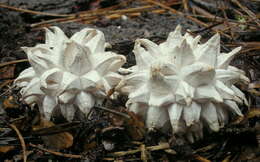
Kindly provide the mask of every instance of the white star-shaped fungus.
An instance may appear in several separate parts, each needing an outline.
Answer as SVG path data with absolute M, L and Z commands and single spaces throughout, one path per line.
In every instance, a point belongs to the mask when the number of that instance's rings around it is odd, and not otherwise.
M 67 37 L 62 30 L 57 27 L 51 27 L 52 31 L 46 28 L 46 39 L 44 44 L 40 44 L 33 47 L 24 47 L 23 49 L 27 54 L 31 67 L 23 71 L 15 81 L 17 86 L 22 88 L 21 93 L 24 101 L 28 104 L 38 104 L 42 113 L 49 119 L 55 106 L 59 108 L 66 119 L 71 121 L 74 117 L 74 114 L 77 108 L 78 108 L 87 115 L 96 102 L 101 101 L 107 96 L 108 91 L 115 87 L 122 78 L 117 72 L 117 71 L 126 61 L 125 57 L 112 52 L 105 51 L 106 44 L 104 35 L 101 31 L 94 29 L 86 28 L 76 33 L 70 38 Z
M 136 65 L 127 69 L 131 74 L 127 75 L 121 83 L 122 91 L 129 94 L 129 99 L 126 105 L 132 111 L 141 115 L 144 119 L 148 128 L 161 128 L 170 123 L 174 133 L 187 135 L 189 141 L 194 141 L 194 137 L 197 139 L 202 138 L 202 129 L 205 124 L 213 131 L 217 131 L 227 123 L 229 119 L 229 112 L 242 116 L 242 114 L 237 104 L 247 103 L 245 96 L 234 84 L 238 82 L 248 83 L 249 79 L 245 75 L 243 71 L 229 65 L 235 54 L 239 52 L 240 47 L 236 48 L 228 53 L 220 53 L 220 38 L 219 34 L 215 34 L 210 40 L 203 44 L 199 44 L 200 36 L 193 38 L 188 32 L 183 36 L 181 33 L 181 27 L 177 26 L 174 32 L 170 33 L 166 41 L 158 45 L 147 39 L 140 39 L 136 40 L 135 46 L 133 51 L 136 59 Z

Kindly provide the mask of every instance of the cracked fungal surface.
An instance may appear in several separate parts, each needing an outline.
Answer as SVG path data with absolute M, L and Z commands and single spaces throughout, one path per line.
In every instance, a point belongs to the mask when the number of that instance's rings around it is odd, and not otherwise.
M 248 83 L 249 79 L 245 75 L 244 71 L 229 65 L 234 56 L 240 51 L 241 47 L 237 47 L 228 53 L 220 53 L 220 38 L 219 33 L 215 35 L 204 44 L 199 44 L 200 36 L 194 38 L 189 34 L 181 35 L 181 26 L 177 26 L 174 32 L 170 33 L 166 41 L 158 45 L 147 39 L 140 39 L 136 40 L 134 50 L 133 50 L 136 60 L 136 65 L 124 70 L 131 73 L 121 81 L 121 91 L 130 95 L 126 106 L 131 110 L 138 114 L 142 115 L 146 122 L 147 128 L 162 128 L 170 122 L 173 132 L 179 134 L 186 134 L 190 142 L 203 137 L 202 129 L 205 125 L 214 131 L 217 131 L 227 123 L 231 113 L 243 116 L 237 104 L 248 104 L 245 96 L 234 84 L 238 82 Z
M 107 44 L 105 41 L 104 34 L 98 30 L 90 28 L 86 28 L 76 33 L 70 39 L 57 27 L 52 27 L 52 31 L 46 28 L 46 39 L 44 44 L 39 44 L 34 47 L 23 47 L 24 50 L 32 67 L 24 70 L 14 82 L 17 86 L 22 88 L 21 92 L 24 102 L 30 105 L 36 103 L 40 107 L 40 111 L 48 118 L 50 118 L 54 108 L 58 107 L 66 119 L 70 121 L 74 118 L 75 111 L 79 108 L 83 113 L 87 115 L 94 104 L 102 101 L 107 95 L 108 91 L 115 87 L 122 77 L 116 72 L 126 61 L 125 57 L 112 52 L 105 51 Z

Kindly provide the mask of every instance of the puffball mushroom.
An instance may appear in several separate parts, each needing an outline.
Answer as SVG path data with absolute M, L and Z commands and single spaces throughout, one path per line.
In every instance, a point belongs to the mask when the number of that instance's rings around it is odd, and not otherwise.
M 234 84 L 238 82 L 248 83 L 249 81 L 244 72 L 233 66 L 229 65 L 236 53 L 238 53 L 241 47 L 236 48 L 228 53 L 220 53 L 220 35 L 216 34 L 204 44 L 199 44 L 200 36 L 193 38 L 188 32 L 183 36 L 181 33 L 181 27 L 177 26 L 174 32 L 170 33 L 166 41 L 158 45 L 147 39 L 140 39 L 136 40 L 134 50 L 133 50 L 136 60 L 136 65 L 125 70 L 131 72 L 119 85 L 118 90 L 121 86 L 121 91 L 129 94 L 129 99 L 126 104 L 129 109 L 143 117 L 148 128 L 161 128 L 170 123 L 173 131 L 173 133 L 186 135 L 191 142 L 202 137 L 202 129 L 205 124 L 213 131 L 217 131 L 226 124 L 230 113 L 236 114 L 242 117 L 242 114 L 237 104 L 247 103 L 245 96 Z
M 62 115 L 68 120 L 72 120 L 76 109 L 78 108 L 87 115 L 96 102 L 100 102 L 106 97 L 109 90 L 116 86 L 122 77 L 116 72 L 126 61 L 125 57 L 112 52 L 106 52 L 105 49 L 106 44 L 104 35 L 101 31 L 94 29 L 86 28 L 76 33 L 69 39 L 59 27 L 51 27 L 51 30 L 46 28 L 46 39 L 44 44 L 40 44 L 33 47 L 25 47 L 21 48 L 26 52 L 31 67 L 23 71 L 15 81 L 15 85 L 22 88 L 21 90 L 22 98 L 27 104 L 38 104 L 41 112 L 48 118 L 50 118 L 52 112 L 55 107 L 60 108 Z

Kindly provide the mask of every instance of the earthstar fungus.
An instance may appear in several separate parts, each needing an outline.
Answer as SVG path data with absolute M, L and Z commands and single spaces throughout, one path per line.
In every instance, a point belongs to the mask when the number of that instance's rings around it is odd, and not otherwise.
M 133 50 L 136 60 L 136 65 L 126 70 L 131 72 L 118 86 L 121 91 L 130 94 L 126 106 L 131 110 L 143 117 L 148 128 L 161 128 L 170 123 L 174 134 L 183 134 L 191 141 L 202 138 L 203 134 L 202 130 L 205 125 L 214 131 L 217 131 L 227 123 L 229 119 L 230 113 L 243 116 L 237 104 L 248 104 L 245 96 L 234 84 L 238 82 L 248 83 L 249 79 L 245 75 L 243 71 L 233 66 L 229 65 L 234 56 L 240 51 L 241 47 L 237 47 L 228 53 L 220 53 L 220 35 L 216 34 L 204 44 L 199 44 L 200 36 L 193 38 L 188 32 L 183 36 L 181 33 L 181 27 L 177 26 L 174 32 L 170 33 L 166 41 L 158 45 L 151 41 L 146 39 L 140 39 L 136 40 L 134 50 Z
M 109 90 L 115 87 L 122 78 L 117 72 L 117 71 L 126 61 L 125 57 L 112 52 L 105 51 L 106 44 L 104 35 L 101 31 L 94 29 L 86 28 L 76 33 L 69 39 L 59 27 L 51 27 L 51 30 L 46 28 L 46 38 L 44 44 L 39 44 L 34 47 L 23 47 L 23 49 L 26 53 L 31 67 L 23 71 L 15 81 L 16 86 L 23 88 L 20 90 L 23 100 L 28 104 L 37 104 L 39 107 L 41 112 L 49 119 L 54 108 L 59 107 L 63 116 L 68 120 L 72 120 L 78 107 L 83 113 L 88 114 L 90 110 L 96 102 L 102 101 L 106 96 Z

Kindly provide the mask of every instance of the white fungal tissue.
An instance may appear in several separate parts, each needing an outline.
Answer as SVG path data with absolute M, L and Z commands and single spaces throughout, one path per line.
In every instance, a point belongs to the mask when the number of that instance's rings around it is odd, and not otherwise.
M 234 49 L 228 53 L 220 53 L 220 35 L 216 34 L 204 44 L 199 44 L 200 36 L 193 38 L 188 32 L 183 36 L 181 33 L 181 27 L 178 25 L 174 32 L 170 33 L 166 41 L 158 45 L 147 39 L 140 39 L 136 40 L 134 50 L 136 61 L 136 65 L 125 70 L 132 72 L 121 81 L 121 91 L 129 94 L 129 99 L 126 105 L 132 111 L 142 116 L 144 119 L 148 128 L 162 128 L 170 123 L 174 134 L 185 135 L 191 142 L 203 137 L 203 126 L 210 128 L 213 131 L 217 131 L 225 125 L 228 121 L 231 113 L 241 116 L 243 116 L 237 104 L 248 104 L 245 96 L 234 84 L 240 82 L 248 84 L 249 80 L 245 75 L 244 71 L 229 65 L 234 56 L 240 51 L 240 47 Z
M 101 31 L 94 29 L 86 28 L 76 33 L 70 38 L 65 35 L 62 30 L 57 27 L 51 27 L 51 30 L 46 29 L 46 40 L 44 44 L 39 44 L 34 47 L 23 47 L 23 49 L 27 54 L 31 67 L 23 71 L 15 81 L 15 85 L 22 88 L 21 90 L 22 98 L 27 104 L 38 104 L 41 112 L 49 119 L 54 108 L 59 108 L 64 117 L 69 121 L 74 118 L 75 111 L 79 108 L 83 113 L 88 114 L 90 110 L 96 102 L 102 101 L 107 95 L 108 91 L 115 87 L 122 78 L 117 72 L 117 71 L 126 61 L 125 57 L 114 53 L 105 51 L 105 47 L 106 45 L 104 35 Z

